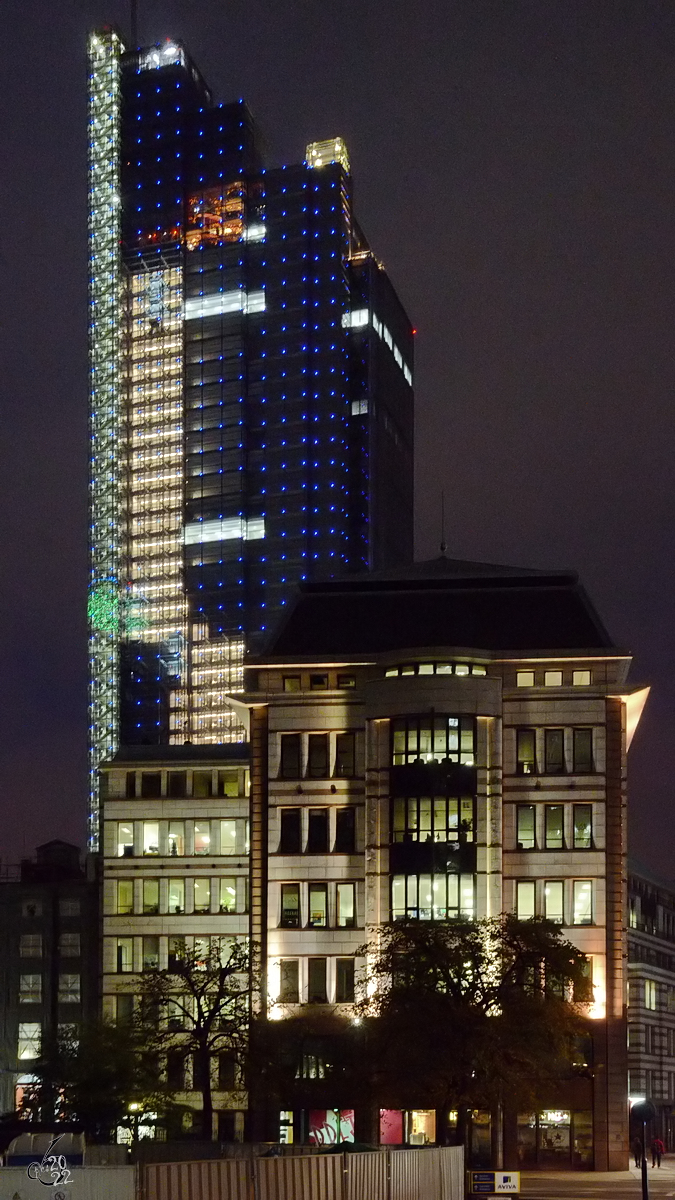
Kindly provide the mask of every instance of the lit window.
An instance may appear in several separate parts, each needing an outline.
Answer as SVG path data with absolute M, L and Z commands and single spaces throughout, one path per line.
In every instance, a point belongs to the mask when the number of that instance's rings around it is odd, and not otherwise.
M 37 1004 L 41 1003 L 42 997 L 42 976 L 39 974 L 21 974 L 19 982 L 19 1003 L 26 1004 Z
M 575 670 L 573 673 L 573 686 L 589 686 L 592 681 L 591 670 Z
M 134 843 L 133 824 L 119 822 L 117 826 L 117 856 L 122 857 L 126 857 L 133 856 L 134 850 Z
M 473 875 L 439 874 L 422 874 L 418 875 L 396 875 L 392 877 L 391 894 L 392 920 L 407 918 L 425 920 L 451 920 L 461 916 L 467 919 L 474 919 L 474 879 Z
M 535 919 L 535 881 L 525 880 L 527 881 L 518 881 L 516 885 L 516 913 L 517 919 L 522 921 Z
M 63 1004 L 70 1003 L 80 1003 L 80 974 L 59 974 L 58 985 L 58 1002 Z
M 168 829 L 168 852 L 170 856 L 183 856 L 185 852 L 185 823 L 182 819 L 178 821 L 170 821 Z
M 657 986 L 655 981 L 651 980 L 645 980 L 644 985 L 645 1007 L 651 1011 L 655 1011 L 657 1007 Z
M 575 849 L 590 849 L 592 846 L 592 804 L 575 804 L 573 807 L 573 844 Z
M 19 1060 L 35 1059 L 39 1057 L 41 1041 L 41 1027 L 40 1023 L 19 1023 L 18 1038 L 18 1056 Z
M 298 884 L 285 884 L 281 886 L 281 913 L 280 926 L 283 928 L 299 928 L 300 924 L 300 892 Z
M 210 821 L 194 821 L 194 855 L 205 855 L 209 853 L 211 847 L 210 826 Z
M 159 827 L 158 822 L 143 821 L 143 855 L 159 855 Z
M 395 798 L 393 805 L 393 842 L 472 842 L 474 837 L 474 801 L 472 797 L 452 798 L 439 797 L 433 798 L 424 797 L 419 798 Z
M 486 668 L 484 665 L 474 664 L 471 669 L 472 675 L 477 676 L 487 676 Z
M 516 681 L 518 687 L 534 687 L 535 679 L 534 671 L 528 671 L 518 671 Z
M 561 805 L 545 805 L 545 845 L 546 849 L 564 849 L 564 807 Z
M 174 878 L 168 880 L 168 911 L 171 913 L 183 913 L 185 910 L 185 887 L 183 878 Z
M 452 762 L 472 766 L 475 762 L 475 719 L 469 716 L 426 716 L 397 718 L 392 721 L 392 759 L 394 766 L 414 763 Z
M 236 887 L 236 878 L 232 877 L 224 877 L 220 879 L 220 901 L 219 905 L 221 913 L 233 913 L 237 911 Z
M 133 970 L 133 939 L 129 937 L 117 938 L 116 949 L 116 968 L 118 973 L 131 973 Z
M 337 924 L 338 928 L 354 928 L 356 923 L 355 914 L 355 885 L 352 883 L 338 883 L 336 891 L 336 910 Z
M 227 856 L 248 854 L 248 821 L 242 818 L 220 820 L 220 854 Z
M 283 688 L 284 692 L 299 692 L 301 689 L 301 677 L 297 674 L 292 676 L 283 676 Z
M 117 901 L 116 910 L 118 914 L 129 914 L 133 912 L 134 902 L 134 889 L 133 880 L 126 879 L 117 881 Z
M 159 879 L 144 879 L 142 888 L 143 900 L 143 913 L 147 915 L 159 913 Z
M 324 884 L 314 884 L 310 883 L 308 891 L 309 906 L 308 919 L 307 923 L 309 927 L 320 928 L 325 928 L 328 922 L 327 907 L 327 886 Z
M 210 879 L 206 878 L 196 878 L 194 881 L 194 912 L 205 913 L 210 912 L 211 902 L 211 894 Z
M 544 888 L 544 914 L 546 919 L 557 924 L 564 924 L 563 899 L 563 892 L 564 888 L 563 881 L 558 880 L 554 881 L 545 881 Z
M 558 687 L 562 686 L 563 680 L 563 674 L 561 670 L 546 670 L 544 677 L 544 683 L 546 687 Z
M 469 675 L 470 667 L 466 664 L 461 664 L 459 663 L 455 665 L 455 674 L 458 676 L 465 676 Z
M 419 663 L 418 666 L 418 675 L 432 675 L 434 672 L 434 663 Z
M 394 667 L 386 669 L 385 673 L 385 677 L 398 677 L 399 673 L 399 667 Z
M 592 924 L 593 915 L 592 912 L 592 881 L 588 880 L 575 880 L 573 886 L 573 925 L 587 925 Z

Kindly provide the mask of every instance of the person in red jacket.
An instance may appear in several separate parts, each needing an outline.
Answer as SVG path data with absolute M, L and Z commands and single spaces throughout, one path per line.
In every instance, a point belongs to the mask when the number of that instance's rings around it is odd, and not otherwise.
M 651 1144 L 652 1162 L 652 1167 L 656 1167 L 660 1168 L 662 1155 L 665 1151 L 665 1147 L 663 1141 L 658 1138 L 654 1138 Z

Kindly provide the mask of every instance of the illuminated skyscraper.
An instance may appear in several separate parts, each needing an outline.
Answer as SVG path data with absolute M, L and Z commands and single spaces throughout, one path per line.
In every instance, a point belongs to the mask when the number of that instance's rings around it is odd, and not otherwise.
M 90 38 L 90 206 L 91 522 L 92 563 L 90 589 L 92 844 L 98 840 L 96 767 L 122 743 L 220 743 L 238 740 L 242 730 L 227 697 L 241 689 L 243 652 L 268 633 L 298 581 L 402 564 L 412 558 L 413 458 L 412 327 L 385 272 L 366 242 L 353 215 L 351 178 L 346 147 L 340 138 L 311 144 L 301 164 L 266 170 L 255 126 L 244 101 L 218 105 L 182 47 L 173 43 L 127 52 L 118 34 L 107 28 Z

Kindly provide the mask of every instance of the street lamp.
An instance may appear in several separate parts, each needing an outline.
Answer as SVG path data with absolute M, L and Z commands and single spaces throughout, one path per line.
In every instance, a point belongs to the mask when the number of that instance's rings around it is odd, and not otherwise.
M 631 1113 L 641 1125 L 642 1158 L 641 1167 L 642 1189 L 642 1200 L 649 1200 L 647 1161 L 646 1138 L 646 1126 L 648 1121 L 653 1121 L 656 1115 L 656 1111 L 654 1105 L 649 1101 L 645 1100 L 634 1104 L 631 1109 Z

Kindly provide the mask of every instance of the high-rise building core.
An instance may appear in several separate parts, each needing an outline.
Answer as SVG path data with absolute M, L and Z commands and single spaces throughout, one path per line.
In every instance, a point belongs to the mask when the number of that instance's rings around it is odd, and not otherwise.
M 90 320 L 92 413 L 90 638 L 91 692 L 92 843 L 97 841 L 96 767 L 121 744 L 216 743 L 239 740 L 242 727 L 227 698 L 242 687 L 243 652 L 268 633 L 299 581 L 403 564 L 412 558 L 413 342 L 411 325 L 381 264 L 372 253 L 354 217 L 348 152 L 341 137 L 311 144 L 301 164 L 266 170 L 256 128 L 244 101 L 218 105 L 182 47 L 174 42 L 128 52 L 115 31 L 106 28 L 90 39 Z

